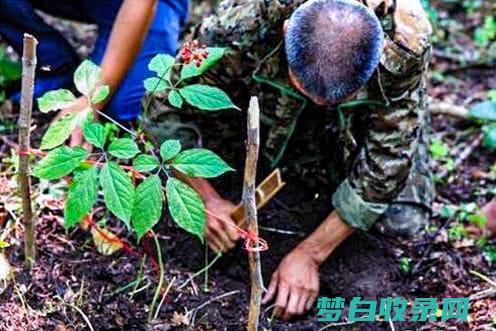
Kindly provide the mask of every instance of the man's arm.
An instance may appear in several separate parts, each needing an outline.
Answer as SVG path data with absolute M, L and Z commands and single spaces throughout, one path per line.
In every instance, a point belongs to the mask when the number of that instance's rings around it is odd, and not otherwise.
M 157 0 L 125 0 L 122 4 L 114 23 L 109 41 L 101 64 L 102 72 L 102 79 L 101 83 L 109 85 L 112 91 L 116 90 L 122 81 L 135 59 L 141 48 L 143 42 L 147 34 L 156 10 Z
M 137 54 L 138 54 L 154 17 L 157 0 L 125 0 L 121 6 L 114 22 L 111 34 L 101 65 L 102 72 L 100 84 L 105 85 L 109 85 L 111 93 L 116 91 L 122 81 L 133 63 Z M 82 96 L 69 108 L 62 111 L 59 116 L 62 116 L 68 112 L 76 112 L 81 111 L 87 107 L 87 102 L 86 97 Z M 83 139 L 81 130 L 77 128 L 71 137 L 71 146 L 80 145 Z M 105 101 L 98 105 L 101 110 L 105 105 Z

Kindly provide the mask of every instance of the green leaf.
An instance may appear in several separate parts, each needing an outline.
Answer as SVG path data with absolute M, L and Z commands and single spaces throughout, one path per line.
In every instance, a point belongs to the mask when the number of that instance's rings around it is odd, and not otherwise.
M 142 183 L 137 186 L 136 190 L 133 213 L 132 216 L 132 225 L 137 234 L 139 240 L 159 221 L 162 214 L 163 202 L 164 197 L 163 196 L 161 181 L 158 175 L 152 175 L 145 179 Z
M 485 102 L 478 103 L 473 106 L 469 111 L 469 115 L 473 118 L 484 121 L 496 121 L 496 102 L 492 101 L 483 101 Z
M 174 90 L 172 90 L 169 92 L 168 99 L 169 103 L 173 106 L 180 109 L 181 108 L 183 103 L 183 99 L 178 91 Z
M 99 178 L 103 193 L 106 206 L 115 216 L 125 222 L 129 229 L 134 203 L 135 190 L 130 177 L 121 168 L 118 164 L 112 161 L 109 161 L 102 167 Z
M 146 78 L 144 82 L 144 86 L 147 91 L 151 93 L 160 92 L 165 90 L 169 87 L 169 83 L 166 81 L 157 77 L 154 77 L 150 78 Z
M 487 218 L 485 215 L 479 214 L 472 214 L 467 216 L 467 220 L 472 223 L 483 229 L 486 226 L 487 222 Z
M 22 68 L 19 61 L 15 61 L 11 60 L 9 56 L 7 56 L 3 48 L 0 48 L 0 76 L 5 82 L 18 80 L 21 76 L 22 72 Z
M 170 76 L 171 70 L 175 62 L 175 58 L 167 54 L 158 54 L 151 60 L 148 66 L 149 70 L 157 73 L 157 76 L 166 80 L 168 80 Z
M 490 101 L 495 102 L 496 102 L 496 89 L 492 89 L 487 92 L 487 97 Z
M 108 96 L 110 92 L 110 89 L 108 85 L 101 85 L 97 87 L 93 93 L 91 99 L 91 103 L 93 104 L 97 104 L 105 100 Z
M 431 154 L 433 158 L 438 159 L 447 156 L 449 153 L 449 149 L 447 145 L 441 141 L 440 140 L 436 140 L 431 143 L 429 147 L 429 151 Z
M 484 134 L 483 144 L 484 146 L 492 149 L 496 148 L 496 126 L 494 125 L 487 125 L 482 128 L 483 132 L 484 130 L 485 136 Z
M 172 177 L 168 179 L 166 186 L 166 193 L 169 211 L 174 221 L 183 229 L 199 237 L 202 242 L 204 237 L 205 219 L 205 208 L 203 202 L 200 197 L 190 186 L 175 178 Z
M 50 180 L 53 180 L 67 175 L 79 166 L 81 162 L 85 160 L 89 155 L 88 151 L 80 147 L 70 148 L 66 146 L 62 146 L 49 152 L 33 169 L 33 175 L 39 178 Z
M 104 147 L 106 138 L 105 129 L 103 125 L 99 123 L 92 123 L 88 121 L 85 121 L 83 125 L 83 134 L 86 141 L 90 143 L 94 146 L 98 148 L 102 148 Z
M 89 169 L 78 173 L 75 177 L 69 188 L 67 198 L 65 205 L 64 216 L 65 220 L 64 225 L 67 228 L 71 228 L 82 220 L 86 215 L 90 213 L 97 199 L 98 193 L 98 168 L 93 167 Z
M 228 171 L 233 171 L 233 169 L 226 164 L 220 157 L 211 151 L 204 149 L 197 148 L 184 151 L 177 155 L 171 164 L 175 168 L 181 172 L 189 176 L 196 177 L 211 178 L 219 176 Z
M 74 74 L 74 83 L 79 92 L 88 97 L 100 80 L 101 70 L 96 64 L 89 60 L 84 60 L 79 66 L 76 70 Z
M 0 249 L 4 249 L 10 247 L 10 244 L 2 240 L 0 240 Z
M 64 89 L 55 90 L 46 92 L 43 96 L 37 99 L 38 103 L 39 110 L 44 113 L 52 111 L 66 108 L 73 104 L 76 100 L 76 98 L 70 90 Z
M 194 62 L 183 66 L 181 71 L 180 78 L 182 80 L 201 75 L 217 64 L 222 58 L 227 50 L 227 48 L 213 47 L 207 48 L 209 54 L 207 59 L 203 60 L 200 66 L 201 67 L 197 67 Z
M 143 172 L 149 172 L 154 170 L 160 165 L 158 161 L 155 157 L 149 155 L 143 154 L 139 154 L 133 161 L 133 167 L 136 171 Z
M 179 141 L 177 140 L 167 140 L 161 145 L 160 150 L 160 155 L 161 157 L 164 162 L 169 160 L 175 157 L 181 150 L 181 145 Z
M 136 143 L 132 139 L 126 138 L 120 138 L 113 141 L 108 148 L 108 151 L 112 156 L 123 159 L 129 159 L 135 157 L 139 153 L 139 149 Z
M 239 109 L 232 102 L 225 92 L 218 88 L 210 86 L 198 84 L 194 84 L 181 88 L 179 91 L 181 95 L 189 104 L 198 108 L 202 110 L 212 111 L 232 108 Z
M 88 108 L 81 112 L 71 112 L 66 114 L 58 120 L 50 124 L 49 128 L 45 133 L 42 139 L 40 147 L 43 151 L 44 150 L 52 149 L 64 143 L 66 139 L 70 136 L 75 129 L 80 126 L 88 115 L 91 110 Z
M 443 218 L 448 218 L 454 217 L 458 210 L 458 207 L 453 205 L 443 205 L 440 211 L 440 216 Z

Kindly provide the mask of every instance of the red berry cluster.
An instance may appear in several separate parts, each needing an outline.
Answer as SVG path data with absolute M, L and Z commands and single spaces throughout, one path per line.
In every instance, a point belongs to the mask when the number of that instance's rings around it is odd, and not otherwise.
M 197 67 L 200 67 L 201 63 L 208 57 L 209 53 L 205 45 L 200 45 L 197 39 L 190 42 L 186 42 L 182 47 L 180 51 L 181 58 L 185 64 L 189 64 L 194 62 Z

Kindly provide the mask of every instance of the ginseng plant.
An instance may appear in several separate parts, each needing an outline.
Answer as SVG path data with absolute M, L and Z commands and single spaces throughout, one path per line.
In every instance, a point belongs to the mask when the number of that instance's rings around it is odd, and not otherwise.
M 183 150 L 178 140 L 167 140 L 155 151 L 154 145 L 141 135 L 128 129 L 97 109 L 95 105 L 105 100 L 109 94 L 109 86 L 99 84 L 101 72 L 99 67 L 87 59 L 75 70 L 74 83 L 78 91 L 88 99 L 88 105 L 83 111 L 67 113 L 50 125 L 44 134 L 40 146 L 42 158 L 33 168 L 33 176 L 52 181 L 68 176 L 73 177 L 68 189 L 64 210 L 64 226 L 69 229 L 82 221 L 91 213 L 97 202 L 101 190 L 106 208 L 141 240 L 162 218 L 164 202 L 166 197 L 168 210 L 172 218 L 180 227 L 204 241 L 205 209 L 203 201 L 195 190 L 174 175 L 178 172 L 193 177 L 213 178 L 233 170 L 217 155 L 210 150 L 199 148 Z M 205 85 L 185 85 L 181 80 L 181 88 L 171 83 L 170 76 L 174 67 L 181 68 L 182 78 L 199 76 L 219 60 L 225 52 L 222 48 L 210 49 L 201 49 L 201 60 L 194 55 L 195 61 L 176 62 L 175 58 L 162 54 L 153 58 L 148 68 L 158 75 L 143 82 L 148 90 L 157 91 L 169 89 L 169 100 L 172 106 L 181 107 L 183 100 L 201 110 L 210 111 L 233 108 L 237 108 L 221 89 Z M 76 101 L 76 96 L 66 88 L 47 92 L 37 100 L 40 111 L 46 113 L 66 108 Z M 94 147 L 91 153 L 80 146 L 70 147 L 63 145 L 76 127 L 81 127 L 85 141 Z M 116 124 L 123 131 L 116 137 L 109 137 L 103 124 L 93 121 L 96 114 Z M 152 304 L 152 308 L 159 293 L 163 270 L 161 264 L 161 278 Z

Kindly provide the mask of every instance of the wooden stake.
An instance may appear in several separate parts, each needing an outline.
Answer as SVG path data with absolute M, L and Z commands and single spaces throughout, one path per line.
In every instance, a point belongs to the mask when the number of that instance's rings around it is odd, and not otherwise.
M 30 149 L 30 133 L 34 86 L 35 73 L 37 62 L 36 54 L 37 40 L 32 36 L 28 34 L 24 34 L 22 64 L 23 68 L 22 73 L 22 92 L 18 125 L 19 129 L 19 172 L 18 177 L 20 194 L 22 199 L 22 207 L 23 213 L 22 217 L 24 225 L 25 259 L 25 265 L 27 269 L 31 270 L 35 262 L 35 248 L 34 217 L 31 204 L 29 166 L 29 156 L 27 153 Z
M 244 212 L 244 219 L 246 223 L 248 231 L 258 236 L 258 228 L 255 185 L 259 148 L 260 135 L 259 131 L 260 111 L 257 97 L 251 97 L 248 113 L 248 126 L 247 155 L 245 164 L 243 193 L 242 197 Z M 254 331 L 258 330 L 261 302 L 263 291 L 263 282 L 261 270 L 260 252 L 253 251 L 248 252 L 251 286 L 251 293 L 247 329 L 249 331 Z

